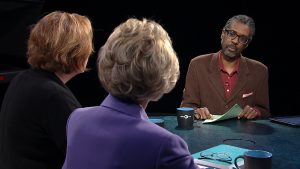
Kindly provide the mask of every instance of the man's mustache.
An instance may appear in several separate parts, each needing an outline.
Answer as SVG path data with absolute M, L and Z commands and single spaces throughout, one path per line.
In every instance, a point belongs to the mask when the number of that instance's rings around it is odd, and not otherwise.
M 237 49 L 236 45 L 232 44 L 228 44 L 227 46 L 226 44 L 226 48 L 230 48 L 228 47 L 233 48 L 237 51 L 239 50 Z

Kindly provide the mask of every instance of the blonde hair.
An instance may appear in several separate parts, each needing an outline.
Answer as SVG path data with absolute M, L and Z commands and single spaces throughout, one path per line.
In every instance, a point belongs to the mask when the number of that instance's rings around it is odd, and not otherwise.
M 179 77 L 179 63 L 175 52 L 172 47 L 172 42 L 166 31 L 156 22 L 145 19 L 141 21 L 136 19 L 128 19 L 128 20 L 115 28 L 105 44 L 100 50 L 98 56 L 98 76 L 104 88 L 110 93 L 121 98 L 130 98 L 134 100 L 144 100 L 155 101 L 161 98 L 163 94 L 171 91 L 174 87 Z
M 28 52 L 27 50 L 28 63 L 34 68 L 39 69 L 43 69 L 54 73 L 56 72 L 67 73 L 65 74 L 71 73 L 77 70 L 85 71 L 86 70 L 84 63 L 92 53 L 94 51 L 92 41 L 93 35 L 91 23 L 87 17 L 76 14 L 70 14 L 66 12 L 55 11 L 42 18 L 31 30 L 30 37 L 28 43 Z

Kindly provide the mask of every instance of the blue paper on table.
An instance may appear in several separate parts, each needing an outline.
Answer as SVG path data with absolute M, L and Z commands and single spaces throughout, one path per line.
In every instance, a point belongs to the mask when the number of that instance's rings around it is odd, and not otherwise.
M 268 118 L 272 121 L 278 122 L 280 123 L 287 124 L 293 126 L 300 127 L 300 116 L 290 116 L 286 117 L 282 117 Z
M 237 104 L 235 104 L 231 109 L 224 114 L 222 115 L 213 115 L 214 119 L 207 119 L 201 123 L 210 123 L 219 121 L 228 119 L 238 117 L 243 111 L 243 109 Z
M 208 152 L 216 153 L 225 154 L 231 157 L 231 164 L 226 162 L 219 161 L 210 159 L 200 159 L 200 161 L 204 161 L 208 162 L 222 165 L 229 166 L 233 164 L 234 166 L 234 161 L 237 156 L 242 155 L 246 151 L 250 149 L 246 149 L 229 145 L 221 144 L 220 145 L 207 149 L 197 153 L 191 155 L 196 159 L 198 159 L 200 157 L 200 153 L 210 151 Z M 244 161 L 241 158 L 237 160 L 237 162 Z

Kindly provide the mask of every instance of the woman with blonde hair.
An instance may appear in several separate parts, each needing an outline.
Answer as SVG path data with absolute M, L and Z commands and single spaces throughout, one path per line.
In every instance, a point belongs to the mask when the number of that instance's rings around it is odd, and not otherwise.
M 147 105 L 149 101 L 157 101 L 166 93 L 170 92 L 174 87 L 179 77 L 179 65 L 177 56 L 172 47 L 171 41 L 166 31 L 158 24 L 153 21 L 145 20 L 129 19 L 117 27 L 110 36 L 104 46 L 100 49 L 98 57 L 98 72 L 99 78 L 104 88 L 110 93 L 100 106 L 76 109 L 70 116 L 67 126 L 67 154 L 63 169 L 80 169 L 84 168 L 95 169 L 99 168 L 108 169 L 112 169 L 116 168 L 121 169 L 135 168 L 148 169 L 193 169 L 197 168 L 188 150 L 187 144 L 179 137 L 171 133 L 157 125 L 150 122 L 145 111 Z
M 4 98 L 0 115 L 0 169 L 60 169 L 64 162 L 66 150 L 66 132 L 65 128 L 68 118 L 72 111 L 81 106 L 75 97 L 65 84 L 69 80 L 76 75 L 85 71 L 87 62 L 89 57 L 93 51 L 92 39 L 93 34 L 90 20 L 87 17 L 76 14 L 71 14 L 64 12 L 53 12 L 42 18 L 32 29 L 28 43 L 28 53 L 27 51 L 28 62 L 32 67 L 28 70 L 24 71 L 15 77 L 8 88 Z

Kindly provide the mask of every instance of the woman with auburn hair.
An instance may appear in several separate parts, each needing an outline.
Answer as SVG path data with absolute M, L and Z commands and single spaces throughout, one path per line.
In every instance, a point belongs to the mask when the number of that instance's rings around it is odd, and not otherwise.
M 184 169 L 194 169 L 198 168 L 188 150 L 187 144 L 179 137 L 171 133 L 157 125 L 149 121 L 147 114 L 144 112 L 149 101 L 157 101 L 166 93 L 170 92 L 174 87 L 179 77 L 179 66 L 178 59 L 175 52 L 172 47 L 171 41 L 167 33 L 160 25 L 153 21 L 145 20 L 129 19 L 117 27 L 110 36 L 104 46 L 100 49 L 98 57 L 98 72 L 99 78 L 104 88 L 110 93 L 100 106 L 77 109 L 70 115 L 67 126 L 67 154 L 63 169 L 80 169 L 84 168 L 95 169 L 101 168 L 106 169 L 112 169 L 116 168 L 121 169 Z
M 28 62 L 32 67 L 28 70 L 24 71 L 15 77 L 8 88 L 4 98 L 0 115 L 0 169 L 60 169 L 64 162 L 66 150 L 66 126 L 67 120 L 72 111 L 81 106 L 75 97 L 65 84 L 69 80 L 76 75 L 85 71 L 87 62 L 89 57 L 93 51 L 92 39 L 93 34 L 90 20 L 84 16 L 57 11 L 51 13 L 44 17 L 32 28 L 28 44 Z

